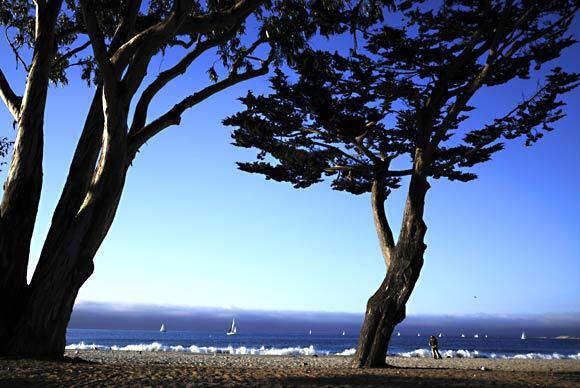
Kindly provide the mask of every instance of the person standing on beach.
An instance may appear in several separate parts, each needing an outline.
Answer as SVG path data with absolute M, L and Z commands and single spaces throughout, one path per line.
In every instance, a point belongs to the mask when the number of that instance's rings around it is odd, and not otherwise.
M 433 335 L 431 335 L 429 339 L 429 343 L 434 360 L 435 359 L 442 359 L 442 357 L 438 349 L 438 342 L 437 338 Z

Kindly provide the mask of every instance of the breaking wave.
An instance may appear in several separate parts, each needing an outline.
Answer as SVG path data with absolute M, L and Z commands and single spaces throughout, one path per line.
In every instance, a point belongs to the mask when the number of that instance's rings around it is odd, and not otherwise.
M 480 352 L 476 350 L 471 351 L 460 349 L 458 350 L 446 350 L 441 352 L 444 359 L 445 358 L 479 358 L 502 359 L 548 359 L 546 360 L 555 359 L 571 359 L 580 360 L 580 354 L 565 355 L 557 353 L 545 354 L 541 353 L 537 353 L 515 354 L 511 355 Z M 417 357 L 418 358 L 427 358 L 431 357 L 431 352 L 427 349 L 417 349 L 409 352 L 402 352 L 393 354 L 393 355 L 407 358 Z
M 108 346 L 96 344 L 87 344 L 81 341 L 80 343 L 67 345 L 65 350 L 100 350 L 123 351 L 164 352 L 185 352 L 203 354 L 259 355 L 279 355 L 283 356 L 294 355 L 302 355 L 306 356 L 321 355 L 326 355 L 353 356 L 356 350 L 355 348 L 349 348 L 337 353 L 332 353 L 328 351 L 316 349 L 311 345 L 307 347 L 286 347 L 282 348 L 270 347 L 244 347 L 246 346 L 234 347 L 230 346 L 224 347 L 200 346 L 192 345 L 188 347 L 180 345 L 172 346 L 164 345 L 158 342 L 154 342 L 149 344 L 132 344 L 124 346 Z M 501 359 L 569 359 L 580 360 L 580 353 L 569 355 L 554 353 L 549 354 L 537 353 L 516 354 L 512 355 L 480 352 L 476 350 L 446 350 L 441 352 L 444 358 L 478 358 Z M 389 355 L 409 358 L 427 358 L 431 357 L 430 349 L 422 348 L 411 351 L 395 353 Z
M 345 356 L 351 356 L 355 354 L 356 350 L 356 348 L 348 348 L 350 349 L 345 349 L 344 351 L 337 353 L 336 354 L 336 355 Z
M 109 350 L 110 348 L 111 347 L 101 345 L 91 344 L 86 344 L 83 342 L 79 342 L 81 343 L 68 345 L 64 348 L 67 350 Z
M 308 347 L 302 347 L 268 348 L 263 346 L 258 348 L 248 347 L 243 346 L 235 348 L 231 346 L 223 347 L 210 347 L 192 345 L 187 348 L 181 345 L 171 346 L 164 345 L 158 342 L 154 342 L 149 344 L 134 344 L 123 346 L 106 346 L 94 344 L 87 344 L 81 342 L 79 343 L 66 346 L 66 350 L 102 350 L 125 351 L 167 352 L 185 352 L 205 354 L 212 354 L 216 353 L 238 355 L 327 355 L 331 352 L 316 350 L 312 345 Z

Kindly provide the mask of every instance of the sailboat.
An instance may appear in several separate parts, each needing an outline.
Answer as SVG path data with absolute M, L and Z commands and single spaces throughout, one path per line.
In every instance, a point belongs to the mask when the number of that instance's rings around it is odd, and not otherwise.
M 521 336 L 521 340 L 526 340 L 527 338 L 527 337 L 525 332 L 522 332 Z
M 438 336 L 440 338 L 443 336 L 442 333 L 439 333 Z
M 488 335 L 486 333 L 485 338 L 488 338 Z
M 230 327 L 226 334 L 228 336 L 237 334 L 237 329 L 235 325 L 235 319 L 233 319 Z
M 397 336 L 399 336 L 400 338 L 401 334 L 400 332 L 399 332 L 397 332 Z
M 474 338 L 479 338 L 479 336 L 480 335 L 476 334 L 475 333 Z
M 309 333 L 309 335 L 312 335 L 312 331 L 310 328 Z
M 342 331 L 342 336 L 345 336 L 345 331 Z
M 420 337 L 420 333 L 418 333 L 417 336 Z
M 465 338 L 465 335 L 463 334 L 461 334 L 461 338 Z
M 162 332 L 166 332 L 166 329 L 163 323 L 162 323 L 160 328 L 159 331 Z

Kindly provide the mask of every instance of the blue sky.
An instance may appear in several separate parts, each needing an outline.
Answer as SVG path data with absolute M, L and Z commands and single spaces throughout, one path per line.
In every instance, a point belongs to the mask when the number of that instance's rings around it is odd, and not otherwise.
M 230 129 L 219 124 L 223 118 L 241 108 L 236 99 L 250 89 L 260 93 L 267 90 L 266 76 L 227 90 L 185 113 L 180 127 L 172 127 L 149 142 L 138 156 L 129 173 L 127 183 L 115 221 L 95 260 L 95 272 L 79 293 L 78 301 L 198 306 L 237 307 L 251 309 L 363 312 L 367 300 L 386 274 L 371 218 L 369 197 L 334 192 L 324 183 L 305 190 L 294 190 L 290 185 L 265 181 L 262 176 L 246 174 L 236 170 L 235 161 L 251 159 L 253 153 L 230 146 Z M 530 314 L 580 312 L 580 158 L 579 153 L 580 89 L 566 95 L 568 117 L 557 124 L 557 129 L 530 149 L 515 141 L 488 163 L 477 168 L 480 180 L 466 184 L 434 180 L 426 202 L 427 246 L 423 271 L 408 306 L 409 314 Z M 69 87 L 51 89 L 46 113 L 44 172 L 45 180 L 31 254 L 31 264 L 35 264 L 57 200 L 93 93 L 73 75 Z M 476 98 L 478 109 L 470 123 L 476 125 L 489 121 L 493 112 L 505 112 L 536 85 L 532 83 L 515 83 L 510 89 L 492 90 Z M 205 71 L 212 58 L 207 58 L 195 71 L 173 84 L 153 102 L 150 118 L 161 112 L 208 80 Z M 0 66 L 20 93 L 23 75 L 15 70 L 15 63 L 5 42 L 0 42 Z M 390 197 L 388 211 L 396 232 L 400 223 L 404 190 Z M 12 122 L 4 105 L 0 109 L 0 136 L 13 137 Z M 568 50 L 558 64 L 573 70 L 580 61 L 578 46 Z M 167 67 L 176 58 L 169 57 L 153 63 L 151 74 Z

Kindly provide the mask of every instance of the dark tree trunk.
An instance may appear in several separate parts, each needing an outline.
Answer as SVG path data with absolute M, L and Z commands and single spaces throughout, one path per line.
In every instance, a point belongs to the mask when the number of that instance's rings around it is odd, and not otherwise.
M 353 360 L 354 367 L 381 367 L 386 365 L 386 356 L 391 336 L 396 325 L 403 321 L 406 315 L 406 304 L 413 290 L 423 264 L 423 255 L 426 248 L 424 237 L 427 229 L 423 219 L 424 201 L 429 185 L 425 177 L 420 175 L 413 175 L 410 184 L 401 231 L 396 246 L 390 247 L 389 251 L 387 274 L 380 287 L 368 301 L 364 322 L 359 337 L 358 348 Z
M 47 96 L 50 69 L 54 54 L 54 28 L 62 0 L 56 0 L 49 5 L 40 3 L 37 7 L 34 52 L 27 79 L 25 91 L 18 114 L 18 126 L 13 155 L 4 188 L 4 192 L 0 206 L 0 353 L 11 335 L 11 330 L 18 316 L 18 310 L 25 301 L 27 293 L 27 283 L 26 279 L 30 246 L 40 198 L 43 174 L 42 170 L 44 113 Z
M 30 242 L 38 205 L 42 180 L 42 127 L 48 79 L 55 40 L 53 27 L 63 0 L 48 1 L 37 2 L 37 29 L 34 58 L 21 108 L 16 112 L 13 93 L 6 94 L 10 111 L 18 113 L 19 128 L 13 158 L 0 207 L 0 354 L 61 356 L 64 351 L 66 329 L 78 291 L 94 270 L 93 258 L 112 224 L 123 190 L 128 166 L 141 144 L 134 143 L 128 153 L 127 122 L 131 100 L 142 82 L 151 58 L 176 32 L 190 12 L 192 2 L 185 0 L 178 1 L 169 18 L 143 31 L 142 39 L 126 50 L 117 51 L 133 34 L 141 1 L 131 1 L 107 51 L 97 19 L 89 9 L 89 1 L 81 1 L 84 20 L 99 67 L 102 85 L 98 89 L 72 162 L 64 189 L 54 213 L 51 225 L 30 285 L 25 284 Z M 265 73 L 270 59 L 258 70 L 230 77 L 216 87 L 205 89 L 177 105 L 179 119 L 183 110 L 219 91 L 245 79 Z M 260 0 L 243 5 L 229 16 L 242 20 L 261 5 Z M 168 125 L 165 121 L 153 120 L 159 124 L 149 128 L 146 138 L 150 138 Z M 222 29 L 222 22 L 216 21 L 216 26 Z
M 104 107 L 107 114 L 102 133 L 103 150 L 88 189 L 72 222 L 58 218 L 52 221 L 66 226 L 65 230 L 52 235 L 50 249 L 44 248 L 30 285 L 27 297 L 9 341 L 7 341 L 4 353 L 22 355 L 47 355 L 60 356 L 64 353 L 66 328 L 68 324 L 76 297 L 80 288 L 92 273 L 94 268 L 93 259 L 112 223 L 123 191 L 128 164 L 127 158 L 126 111 L 117 106 L 109 105 Z M 62 209 L 61 216 L 71 215 L 66 209 Z
M 44 259 L 46 265 L 36 271 L 34 279 L 31 283 L 26 305 L 20 315 L 20 319 L 8 344 L 6 353 L 22 355 L 48 355 L 61 356 L 64 352 L 66 330 L 78 291 L 94 270 L 93 259 L 111 224 L 121 196 L 122 184 L 117 191 L 103 198 L 77 218 L 67 234 L 61 237 L 58 249 L 53 252 L 46 252 Z
M 40 260 L 37 267 L 41 267 L 45 264 L 42 259 L 51 255 L 48 253 L 55 250 L 63 236 L 67 232 L 83 202 L 91 181 L 102 143 L 101 141 L 103 130 L 102 87 L 98 86 L 96 90 L 80 137 L 70 166 L 68 176 L 59 200 L 52 217 L 51 225 L 43 246 Z
M 51 225 L 32 279 L 26 293 L 22 295 L 20 308 L 14 312 L 15 321 L 12 325 L 9 340 L 0 345 L 0 352 L 23 355 L 50 355 L 61 356 L 64 350 L 66 330 L 79 289 L 94 271 L 93 258 L 111 226 L 123 190 L 128 164 L 126 138 L 127 106 L 119 103 L 108 104 L 109 110 L 103 110 L 103 85 L 98 85 L 69 169 L 66 183 L 53 215 Z M 140 1 L 128 4 L 127 12 L 109 47 L 110 52 L 114 52 L 132 36 Z M 100 153 L 99 166 L 95 166 Z M 105 127 L 105 113 L 108 119 Z

